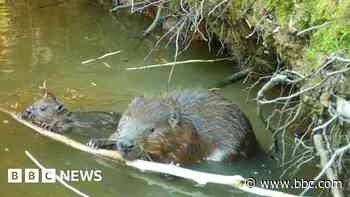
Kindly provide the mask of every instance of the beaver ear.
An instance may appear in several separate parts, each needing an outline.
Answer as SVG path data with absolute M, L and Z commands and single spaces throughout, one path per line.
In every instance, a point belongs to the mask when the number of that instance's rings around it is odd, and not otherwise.
M 177 127 L 180 121 L 180 114 L 177 112 L 174 112 L 170 113 L 170 114 L 168 118 L 168 122 L 170 126 L 173 130 Z
M 45 93 L 44 98 L 51 98 L 55 100 L 57 100 L 55 96 L 53 96 L 55 95 L 50 92 L 46 92 L 46 95 Z
M 46 98 L 49 96 L 47 91 L 44 91 L 43 93 L 43 97 Z

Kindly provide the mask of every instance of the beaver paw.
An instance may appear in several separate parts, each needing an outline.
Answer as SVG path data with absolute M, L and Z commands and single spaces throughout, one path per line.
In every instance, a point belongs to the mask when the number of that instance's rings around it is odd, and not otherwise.
M 63 132 L 57 131 L 55 130 L 53 126 L 45 123 L 41 123 L 40 126 L 40 127 L 52 132 L 58 133 L 62 133 Z
M 94 149 L 99 149 L 100 147 L 100 145 L 99 140 L 95 139 L 90 139 L 88 143 L 86 145 Z
M 45 129 L 50 130 L 48 131 L 52 131 L 52 127 L 49 125 L 45 123 L 42 123 L 40 126 Z
M 40 126 L 41 127 L 45 129 L 46 129 L 50 126 L 49 125 L 45 123 L 41 123 Z
M 96 139 L 91 139 L 86 145 L 92 148 L 97 149 L 104 149 L 113 150 L 117 150 L 116 143 L 114 140 L 111 140 L 103 138 L 100 138 Z

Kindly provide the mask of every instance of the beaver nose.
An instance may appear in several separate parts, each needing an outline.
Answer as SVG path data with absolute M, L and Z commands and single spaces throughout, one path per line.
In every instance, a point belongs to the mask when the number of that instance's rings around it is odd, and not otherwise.
M 118 150 L 120 150 L 124 152 L 124 153 L 128 153 L 129 152 L 134 148 L 134 143 L 133 145 L 132 141 L 128 140 L 119 140 L 121 141 L 117 142 L 117 146 Z
M 29 118 L 32 114 L 32 110 L 27 108 L 22 114 L 22 118 Z
M 25 110 L 26 114 L 28 114 L 28 115 L 32 114 L 32 111 L 30 109 L 26 109 L 28 110 Z

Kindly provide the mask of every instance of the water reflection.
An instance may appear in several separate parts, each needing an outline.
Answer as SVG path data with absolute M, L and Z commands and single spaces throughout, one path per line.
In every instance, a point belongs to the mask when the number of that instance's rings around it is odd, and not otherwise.
M 14 39 L 11 39 L 10 34 L 11 18 L 9 7 L 5 6 L 6 0 L 0 0 L 0 65 L 2 65 L 0 68 L 0 72 L 5 73 L 7 73 L 12 72 L 13 68 L 9 67 L 5 67 L 4 65 L 8 65 L 10 64 L 8 56 L 9 51 L 8 49 L 12 43 Z

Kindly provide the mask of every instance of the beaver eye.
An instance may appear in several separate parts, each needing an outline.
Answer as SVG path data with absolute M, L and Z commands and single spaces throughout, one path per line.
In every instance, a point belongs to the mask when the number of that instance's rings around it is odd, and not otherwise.
M 152 133 L 154 133 L 155 129 L 156 128 L 150 128 L 149 132 L 150 131 Z
M 64 106 L 63 105 L 59 105 L 57 108 L 58 113 L 59 112 L 63 110 L 64 108 Z
M 44 106 L 40 107 L 41 112 L 42 111 L 45 111 L 47 108 L 47 106 Z

